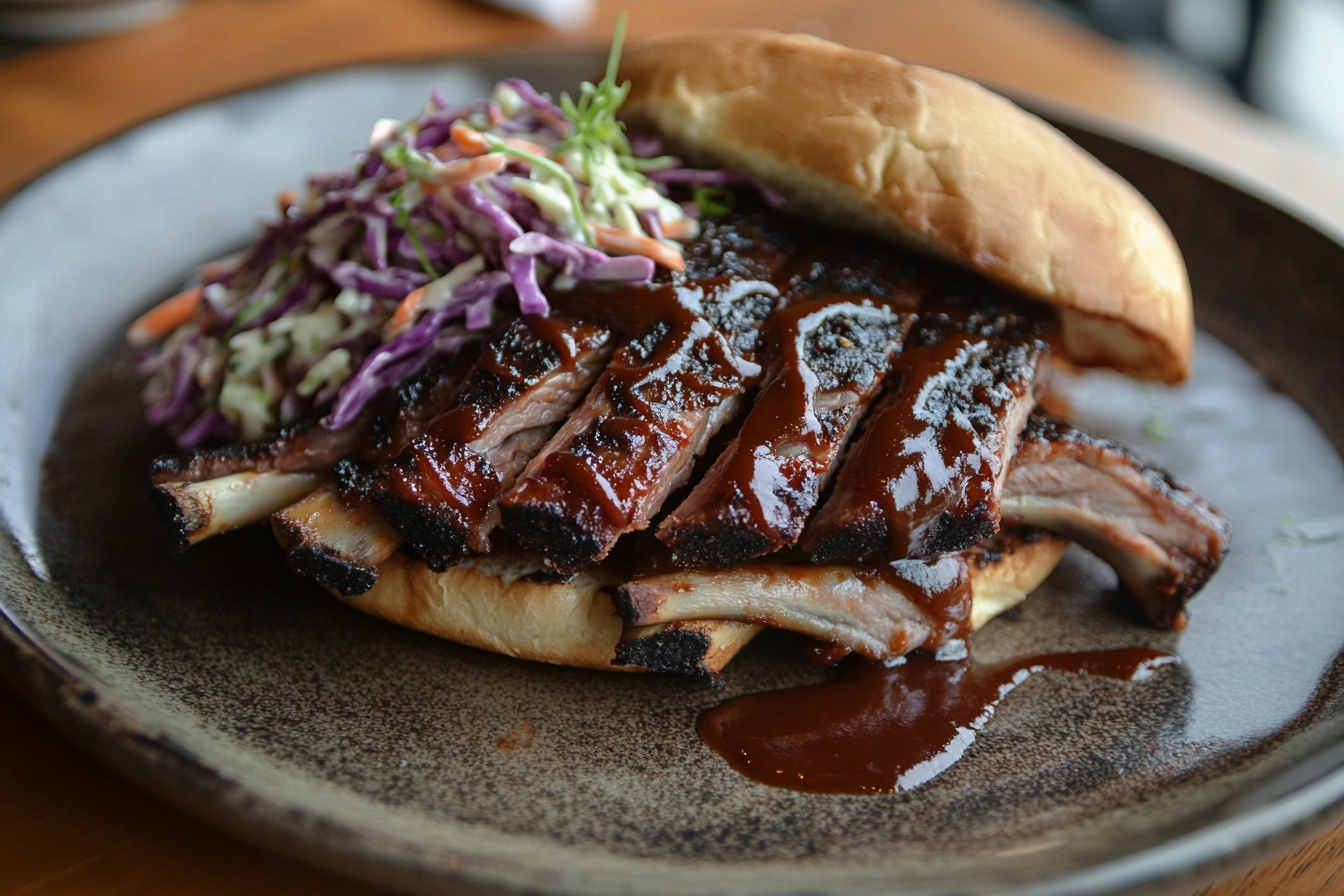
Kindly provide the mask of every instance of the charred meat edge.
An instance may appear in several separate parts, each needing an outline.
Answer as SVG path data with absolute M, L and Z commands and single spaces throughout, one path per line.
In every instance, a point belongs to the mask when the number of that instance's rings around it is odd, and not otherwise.
M 945 626 L 920 608 L 924 598 L 909 585 L 920 578 L 918 574 L 899 580 L 846 566 L 788 566 L 780 564 L 754 564 L 731 570 L 683 571 L 634 580 L 615 590 L 614 603 L 627 626 L 636 627 L 696 619 L 732 620 L 792 631 L 844 647 L 871 659 L 888 660 L 915 649 L 937 646 L 930 638 Z M 899 561 L 895 564 L 919 565 L 945 579 L 963 563 L 969 592 L 965 629 L 972 631 L 1023 600 L 1041 581 L 1067 547 L 1067 541 L 1036 530 L 1013 530 L 966 551 L 931 561 Z M 1014 563 L 1011 555 L 1020 552 L 1044 555 L 1039 562 Z M 987 568 L 1006 562 L 1013 573 L 980 574 Z
M 1119 443 L 1083 432 L 1065 421 L 1034 414 L 1022 432 L 1002 498 L 1004 522 L 1038 526 L 1080 543 L 1111 565 L 1126 588 L 1136 597 L 1148 618 L 1159 627 L 1180 627 L 1186 601 L 1200 589 L 1219 566 L 1229 546 L 1230 528 L 1227 519 L 1194 491 L 1164 471 L 1143 464 Z
M 373 434 L 398 432 L 422 413 L 426 398 L 444 393 L 438 385 L 447 375 L 454 386 L 461 375 L 451 378 L 452 369 L 466 350 L 450 356 L 440 356 L 398 391 L 390 405 L 367 424 L 368 415 L 350 427 L 337 432 L 323 429 L 315 417 L 252 444 L 236 444 L 157 459 L 154 464 L 152 499 L 173 541 L 181 548 L 244 524 L 258 522 L 301 497 L 300 483 L 311 482 L 310 491 L 326 477 L 313 475 L 326 472 L 340 459 L 337 452 L 364 451 L 379 438 Z M 217 519 L 211 519 L 216 512 L 225 514 Z
M 933 344 L 909 349 L 896 361 L 902 375 L 898 386 L 880 402 L 838 474 L 833 492 L 808 526 L 801 543 L 815 563 L 873 564 L 895 559 L 927 558 L 968 548 L 999 530 L 999 497 L 1018 435 L 1035 403 L 1037 371 L 1048 351 L 1043 341 L 957 332 Z
M 527 316 L 513 322 L 487 346 L 455 396 L 451 407 L 427 425 L 394 461 L 368 481 L 366 495 L 405 539 L 409 552 L 438 572 L 473 552 L 489 551 L 489 534 L 498 522 L 497 499 L 588 391 L 611 353 L 611 331 L 605 327 L 562 317 Z
M 763 629 L 759 625 L 723 620 L 681 620 L 673 622 L 625 629 L 611 665 L 641 667 L 650 672 L 667 673 L 705 679 L 716 685 L 721 683 L 721 671 L 733 657 Z
M 849 437 L 882 383 L 915 315 L 899 313 L 883 302 L 842 296 L 814 298 L 777 312 L 770 321 L 771 371 L 744 418 L 741 430 L 686 499 L 659 525 L 658 538 L 668 545 L 674 561 L 682 567 L 732 567 L 796 542 Z
M 342 499 L 336 484 L 328 484 L 294 505 L 278 510 L 272 517 L 273 532 L 286 552 L 290 569 L 346 596 L 364 593 L 376 583 L 378 566 L 402 545 L 402 538 L 367 501 Z M 453 352 L 436 356 L 412 379 L 397 389 L 391 404 L 375 417 L 353 460 L 345 459 L 336 465 L 337 476 L 346 465 L 358 469 L 390 459 L 421 431 L 424 425 L 446 409 L 479 352 L 478 342 Z
M 316 416 L 284 428 L 256 442 L 236 442 L 216 448 L 204 449 L 156 458 L 151 465 L 151 481 L 156 485 L 185 482 L 201 482 L 239 473 L 296 472 L 315 472 L 328 470 L 338 461 L 356 450 L 372 415 L 367 415 L 341 430 L 329 430 L 320 425 Z
M 762 368 L 753 361 L 757 333 L 774 306 L 779 290 L 766 280 L 733 280 L 724 285 L 678 289 L 665 314 L 616 354 L 582 405 L 535 458 L 499 504 L 505 528 L 522 546 L 542 554 L 551 567 L 565 573 L 604 558 L 621 535 L 646 528 L 669 494 L 685 483 L 712 436 L 739 412 L 743 393 L 758 379 Z
M 377 581 L 378 569 L 401 545 L 402 539 L 370 503 L 361 502 L 346 506 L 334 483 L 327 483 L 301 500 L 274 513 L 270 520 L 277 540 L 286 552 L 288 564 L 294 572 L 312 579 L 344 596 L 351 596 L 369 591 Z

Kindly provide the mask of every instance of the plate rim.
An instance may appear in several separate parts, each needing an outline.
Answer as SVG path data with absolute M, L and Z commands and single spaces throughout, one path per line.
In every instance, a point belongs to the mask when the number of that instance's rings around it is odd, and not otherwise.
M 130 707 L 118 705 L 81 674 L 76 658 L 64 656 L 15 618 L 0 598 L 0 676 L 43 717 L 95 759 L 172 806 L 270 852 L 295 858 L 319 869 L 410 892 L 439 892 L 443 883 L 465 886 L 473 893 L 533 892 L 526 886 L 465 867 L 445 867 L 406 849 L 399 851 L 364 842 L 364 833 L 309 810 L 287 806 L 218 773 L 189 751 L 143 724 Z M 1344 764 L 1338 764 L 1310 782 L 1168 842 L 1089 866 L 1046 882 L 995 890 L 1003 896 L 1166 892 L 1201 883 L 1253 863 L 1344 818 Z M 1130 123 L 1034 93 L 1002 89 L 992 88 L 1032 114 L 1127 146 L 1195 173 L 1293 218 L 1344 251 L 1344 226 L 1322 219 L 1252 175 L 1161 139 Z M 522 43 L 486 49 L 419 55 L 326 66 L 187 101 L 141 119 L 59 159 L 0 195 L 0 218 L 24 194 L 86 156 L 112 146 L 147 128 L 189 111 L 333 75 L 431 65 L 478 65 L 504 61 L 525 51 L 533 59 L 599 58 L 603 50 L 584 44 L 541 49 Z M 32 571 L 2 514 L 0 529 L 14 558 Z

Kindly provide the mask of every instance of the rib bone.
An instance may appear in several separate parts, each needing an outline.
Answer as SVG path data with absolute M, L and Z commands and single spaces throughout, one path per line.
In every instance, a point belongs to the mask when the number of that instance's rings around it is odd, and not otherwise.
M 401 546 L 402 538 L 370 503 L 362 502 L 347 507 L 333 483 L 328 483 L 301 500 L 273 514 L 271 521 L 276 538 L 287 553 L 289 565 L 295 572 L 314 579 L 345 597 L 367 592 L 377 582 L 377 569 Z
M 241 472 L 198 482 L 171 482 L 156 484 L 152 493 L 164 524 L 177 547 L 184 549 L 214 535 L 248 524 L 261 521 L 319 486 L 326 477 L 320 473 Z

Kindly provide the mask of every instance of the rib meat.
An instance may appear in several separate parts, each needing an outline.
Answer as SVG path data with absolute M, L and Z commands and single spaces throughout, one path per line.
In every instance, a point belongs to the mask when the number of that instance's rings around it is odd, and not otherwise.
M 500 503 L 504 527 L 524 547 L 542 554 L 551 568 L 563 574 L 604 557 L 622 534 L 646 528 L 669 494 L 685 482 L 710 438 L 738 413 L 744 393 L 755 384 L 762 370 L 756 362 L 762 326 L 774 308 L 781 291 L 773 280 L 781 278 L 789 249 L 783 236 L 758 230 L 740 221 L 737 227 L 711 226 L 689 250 L 686 274 L 653 285 L 629 288 L 607 298 L 609 306 L 638 324 L 635 337 L 617 353 L 583 404 L 537 456 Z
M 1012 312 L 922 315 L 913 343 L 895 362 L 901 381 L 880 403 L 838 475 L 834 491 L 805 532 L 801 543 L 815 562 L 876 563 L 892 559 L 932 557 L 964 549 L 999 531 L 999 496 L 1018 435 L 1035 403 L 1037 370 L 1046 355 L 1046 343 L 1035 336 L 1032 322 Z
M 459 388 L 479 357 L 481 344 L 477 341 L 463 346 L 454 352 L 436 355 L 418 374 L 396 390 L 390 404 L 374 417 L 353 456 L 363 463 L 377 465 L 390 462 L 415 438 L 420 435 L 425 426 L 449 408 Z
M 687 498 L 661 524 L 657 536 L 668 545 L 677 565 L 730 567 L 796 542 L 841 450 L 879 388 L 914 316 L 896 311 L 887 301 L 841 296 L 804 301 L 777 313 L 770 321 L 770 344 L 774 347 L 772 369 L 734 439 Z
M 415 556 L 440 572 L 472 551 L 489 551 L 489 534 L 498 521 L 496 500 L 586 393 L 610 355 L 611 331 L 605 327 L 562 316 L 527 316 L 514 321 L 486 347 L 454 397 L 452 407 L 432 421 L 401 455 L 369 481 L 367 495 L 402 535 Z
M 1022 433 L 1001 498 L 1003 521 L 1042 527 L 1076 541 L 1107 561 L 1156 626 L 1179 627 L 1185 603 L 1218 567 L 1228 547 L 1230 529 L 1226 518 L 1188 487 L 1163 471 L 1144 465 L 1120 444 L 1084 433 L 1063 420 L 1033 414 Z
M 151 465 L 151 481 L 156 486 L 185 482 L 202 482 L 242 473 L 293 473 L 325 471 L 356 450 L 364 433 L 368 417 L 339 430 L 330 430 L 322 427 L 315 416 L 284 428 L 258 441 L 229 443 L 223 446 L 156 458 Z
M 891 659 L 917 648 L 933 648 L 965 636 L 999 613 L 1021 601 L 1041 580 L 1065 549 L 1068 543 L 1035 530 L 1006 532 L 981 546 L 933 560 L 903 560 L 864 570 L 843 566 L 750 565 L 723 571 L 684 570 L 634 580 L 615 591 L 614 604 L 628 627 L 698 619 L 732 620 L 798 632 L 874 659 Z M 981 576 L 981 571 L 1020 550 L 1042 555 L 1021 563 L 1006 562 L 995 575 Z

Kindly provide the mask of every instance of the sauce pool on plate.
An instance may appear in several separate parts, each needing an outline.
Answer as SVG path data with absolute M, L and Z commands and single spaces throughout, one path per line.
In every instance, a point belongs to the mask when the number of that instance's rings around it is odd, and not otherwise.
M 1171 654 L 1142 646 L 1098 651 L 1035 655 L 987 665 L 968 659 L 941 661 L 924 654 L 910 655 L 898 666 L 865 663 L 832 682 L 738 697 L 710 709 L 701 716 L 698 729 L 702 739 L 743 775 L 757 782 L 792 790 L 839 794 L 889 793 L 909 790 L 926 783 L 959 760 L 1007 694 L 1032 675 L 1047 670 L 1133 681 L 1149 677 L 1156 669 L 1179 661 Z

